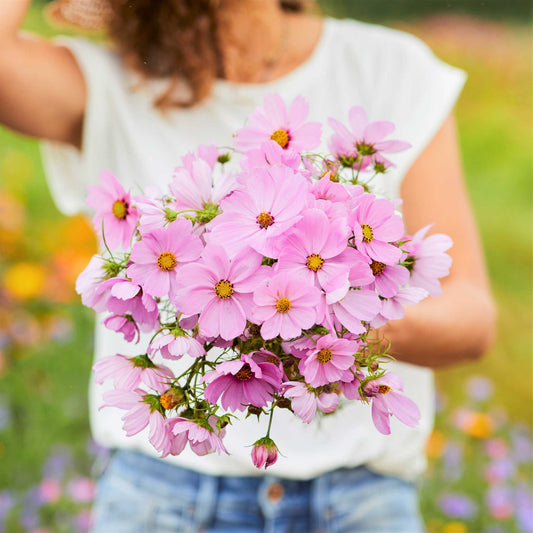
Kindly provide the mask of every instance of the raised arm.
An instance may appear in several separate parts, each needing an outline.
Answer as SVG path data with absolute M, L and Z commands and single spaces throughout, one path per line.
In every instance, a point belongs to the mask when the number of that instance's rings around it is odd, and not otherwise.
M 390 322 L 379 332 L 391 341 L 391 353 L 399 360 L 429 367 L 440 367 L 481 356 L 490 346 L 495 336 L 495 308 L 487 278 L 483 255 L 474 219 L 463 180 L 454 119 L 450 116 L 441 129 L 410 170 L 402 185 L 404 219 L 408 233 L 412 233 L 424 226 L 434 222 L 431 233 L 446 233 L 455 242 L 449 252 L 453 259 L 450 275 L 442 283 L 443 292 L 441 296 L 427 299 L 416 305 L 407 308 L 405 319 Z
M 1 0 L 0 5 L 0 123 L 15 131 L 35 137 L 61 141 L 81 147 L 82 126 L 86 99 L 85 82 L 76 61 L 68 50 L 35 36 L 21 33 L 20 28 L 31 0 Z

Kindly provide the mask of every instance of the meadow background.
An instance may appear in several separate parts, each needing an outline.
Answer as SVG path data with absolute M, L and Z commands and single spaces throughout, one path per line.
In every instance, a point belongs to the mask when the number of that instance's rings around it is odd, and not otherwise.
M 466 180 L 483 241 L 494 294 L 499 308 L 499 334 L 495 346 L 482 360 L 437 372 L 439 409 L 435 430 L 427 446 L 430 466 L 421 491 L 423 512 L 430 533 L 500 533 L 533 531 L 531 426 L 533 421 L 532 310 L 532 222 L 531 17 L 529 2 L 515 1 L 454 2 L 437 0 L 375 0 L 367 2 L 322 1 L 324 12 L 395 26 L 422 37 L 441 59 L 468 71 L 469 79 L 456 108 Z M 87 221 L 80 217 L 64 218 L 53 205 L 44 180 L 37 144 L 33 140 L 17 136 L 0 127 L 0 530 L 41 532 L 86 531 L 90 520 L 89 510 L 94 490 L 94 477 L 105 463 L 108 454 L 90 441 L 87 414 L 87 391 L 92 355 L 93 312 L 82 307 L 73 289 L 75 279 L 95 250 L 95 241 Z M 41 2 L 34 2 L 24 28 L 48 37 L 58 33 L 43 20 Z

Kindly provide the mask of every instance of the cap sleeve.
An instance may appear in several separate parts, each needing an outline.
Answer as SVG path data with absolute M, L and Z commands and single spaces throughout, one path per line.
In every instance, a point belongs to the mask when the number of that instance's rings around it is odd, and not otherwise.
M 89 210 L 85 204 L 87 186 L 97 181 L 99 171 L 106 166 L 110 149 L 108 135 L 110 122 L 112 118 L 109 89 L 112 77 L 118 75 L 119 60 L 112 52 L 88 40 L 76 38 L 61 37 L 54 42 L 69 49 L 77 61 L 86 82 L 87 92 L 87 100 L 84 118 L 81 150 L 67 144 L 54 141 L 44 141 L 40 143 L 42 159 L 46 178 L 54 201 L 61 212 L 70 215 Z

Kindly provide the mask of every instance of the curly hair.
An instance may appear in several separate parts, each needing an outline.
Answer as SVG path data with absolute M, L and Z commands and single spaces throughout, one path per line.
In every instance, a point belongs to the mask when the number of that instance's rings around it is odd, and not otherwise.
M 155 2 L 151 0 L 108 0 L 111 8 L 111 15 L 108 24 L 108 32 L 127 66 L 138 72 L 146 79 L 168 79 L 167 87 L 156 99 L 154 103 L 158 108 L 165 109 L 172 107 L 187 107 L 197 104 L 207 97 L 215 80 L 224 76 L 224 66 L 222 50 L 224 44 L 219 35 L 218 29 L 221 17 L 228 16 L 221 7 L 225 1 L 203 0 L 168 0 Z M 287 12 L 303 12 L 309 0 L 280 0 L 280 7 Z

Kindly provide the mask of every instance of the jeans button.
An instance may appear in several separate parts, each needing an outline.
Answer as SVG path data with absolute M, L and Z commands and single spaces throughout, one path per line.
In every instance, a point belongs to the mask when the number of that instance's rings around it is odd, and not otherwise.
M 284 490 L 282 485 L 280 483 L 274 482 L 268 487 L 267 492 L 267 498 L 272 502 L 277 502 L 281 500 L 284 494 Z

